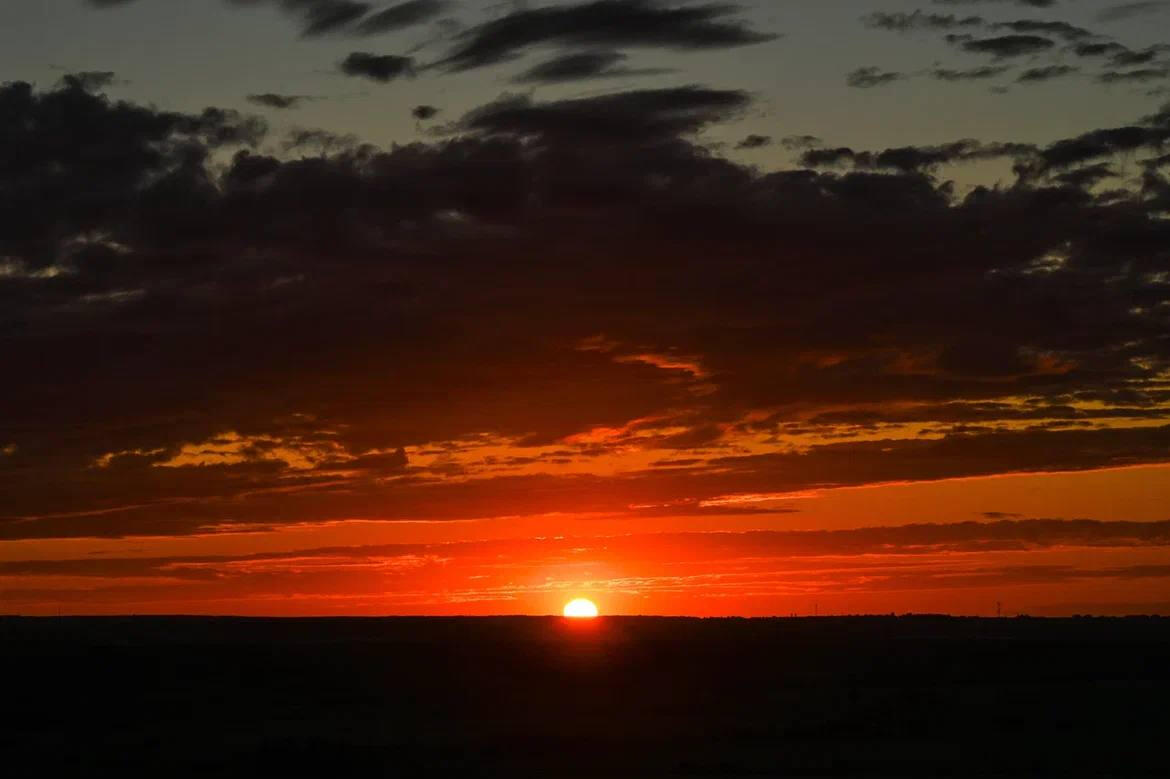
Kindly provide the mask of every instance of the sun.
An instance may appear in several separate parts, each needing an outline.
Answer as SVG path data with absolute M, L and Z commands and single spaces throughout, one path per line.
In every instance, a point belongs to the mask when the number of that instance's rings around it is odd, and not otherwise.
M 598 616 L 598 608 L 592 601 L 584 598 L 579 598 L 571 601 L 564 606 L 563 614 L 566 618 L 585 619 L 590 619 Z

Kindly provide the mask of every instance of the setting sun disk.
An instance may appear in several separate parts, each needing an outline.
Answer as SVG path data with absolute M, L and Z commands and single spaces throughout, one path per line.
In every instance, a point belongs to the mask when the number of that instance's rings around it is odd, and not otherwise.
M 596 605 L 590 600 L 583 598 L 579 598 L 571 601 L 565 605 L 563 612 L 564 616 L 568 618 L 586 619 L 590 618 L 594 618 L 598 616 L 598 610 Z

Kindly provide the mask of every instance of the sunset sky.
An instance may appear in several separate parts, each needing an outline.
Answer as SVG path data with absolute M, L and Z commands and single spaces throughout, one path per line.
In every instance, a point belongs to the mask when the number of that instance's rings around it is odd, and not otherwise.
M 407 0 L 4 0 L 0 19 L 0 613 L 545 614 L 586 596 L 608 614 L 764 615 L 913 612 L 1064 614 L 1170 613 L 1170 2 L 1062 0 L 738 0 Z

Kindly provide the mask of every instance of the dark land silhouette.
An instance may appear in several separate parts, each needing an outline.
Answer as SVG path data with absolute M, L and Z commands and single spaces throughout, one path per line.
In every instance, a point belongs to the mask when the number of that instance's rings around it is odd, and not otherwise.
M 8 724 L 0 733 L 5 775 L 95 776 L 630 776 L 1165 776 L 1165 736 L 1170 730 L 1170 619 L 880 617 L 753 620 L 728 619 L 612 618 L 574 624 L 558 618 L 421 619 L 224 619 L 180 618 L 0 618 L 0 649 Z

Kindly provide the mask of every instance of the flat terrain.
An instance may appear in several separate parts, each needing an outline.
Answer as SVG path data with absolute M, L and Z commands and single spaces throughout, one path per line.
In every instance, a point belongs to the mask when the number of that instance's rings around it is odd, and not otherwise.
M 64 769 L 67 775 L 375 776 L 874 776 L 1165 776 L 1169 770 L 1165 739 L 1170 731 L 1170 619 L 975 620 L 926 617 L 754 620 L 612 618 L 574 625 L 557 618 L 288 620 L 173 618 L 0 618 L 3 706 L 11 721 L 0 731 L 1 771 L 12 777 Z

